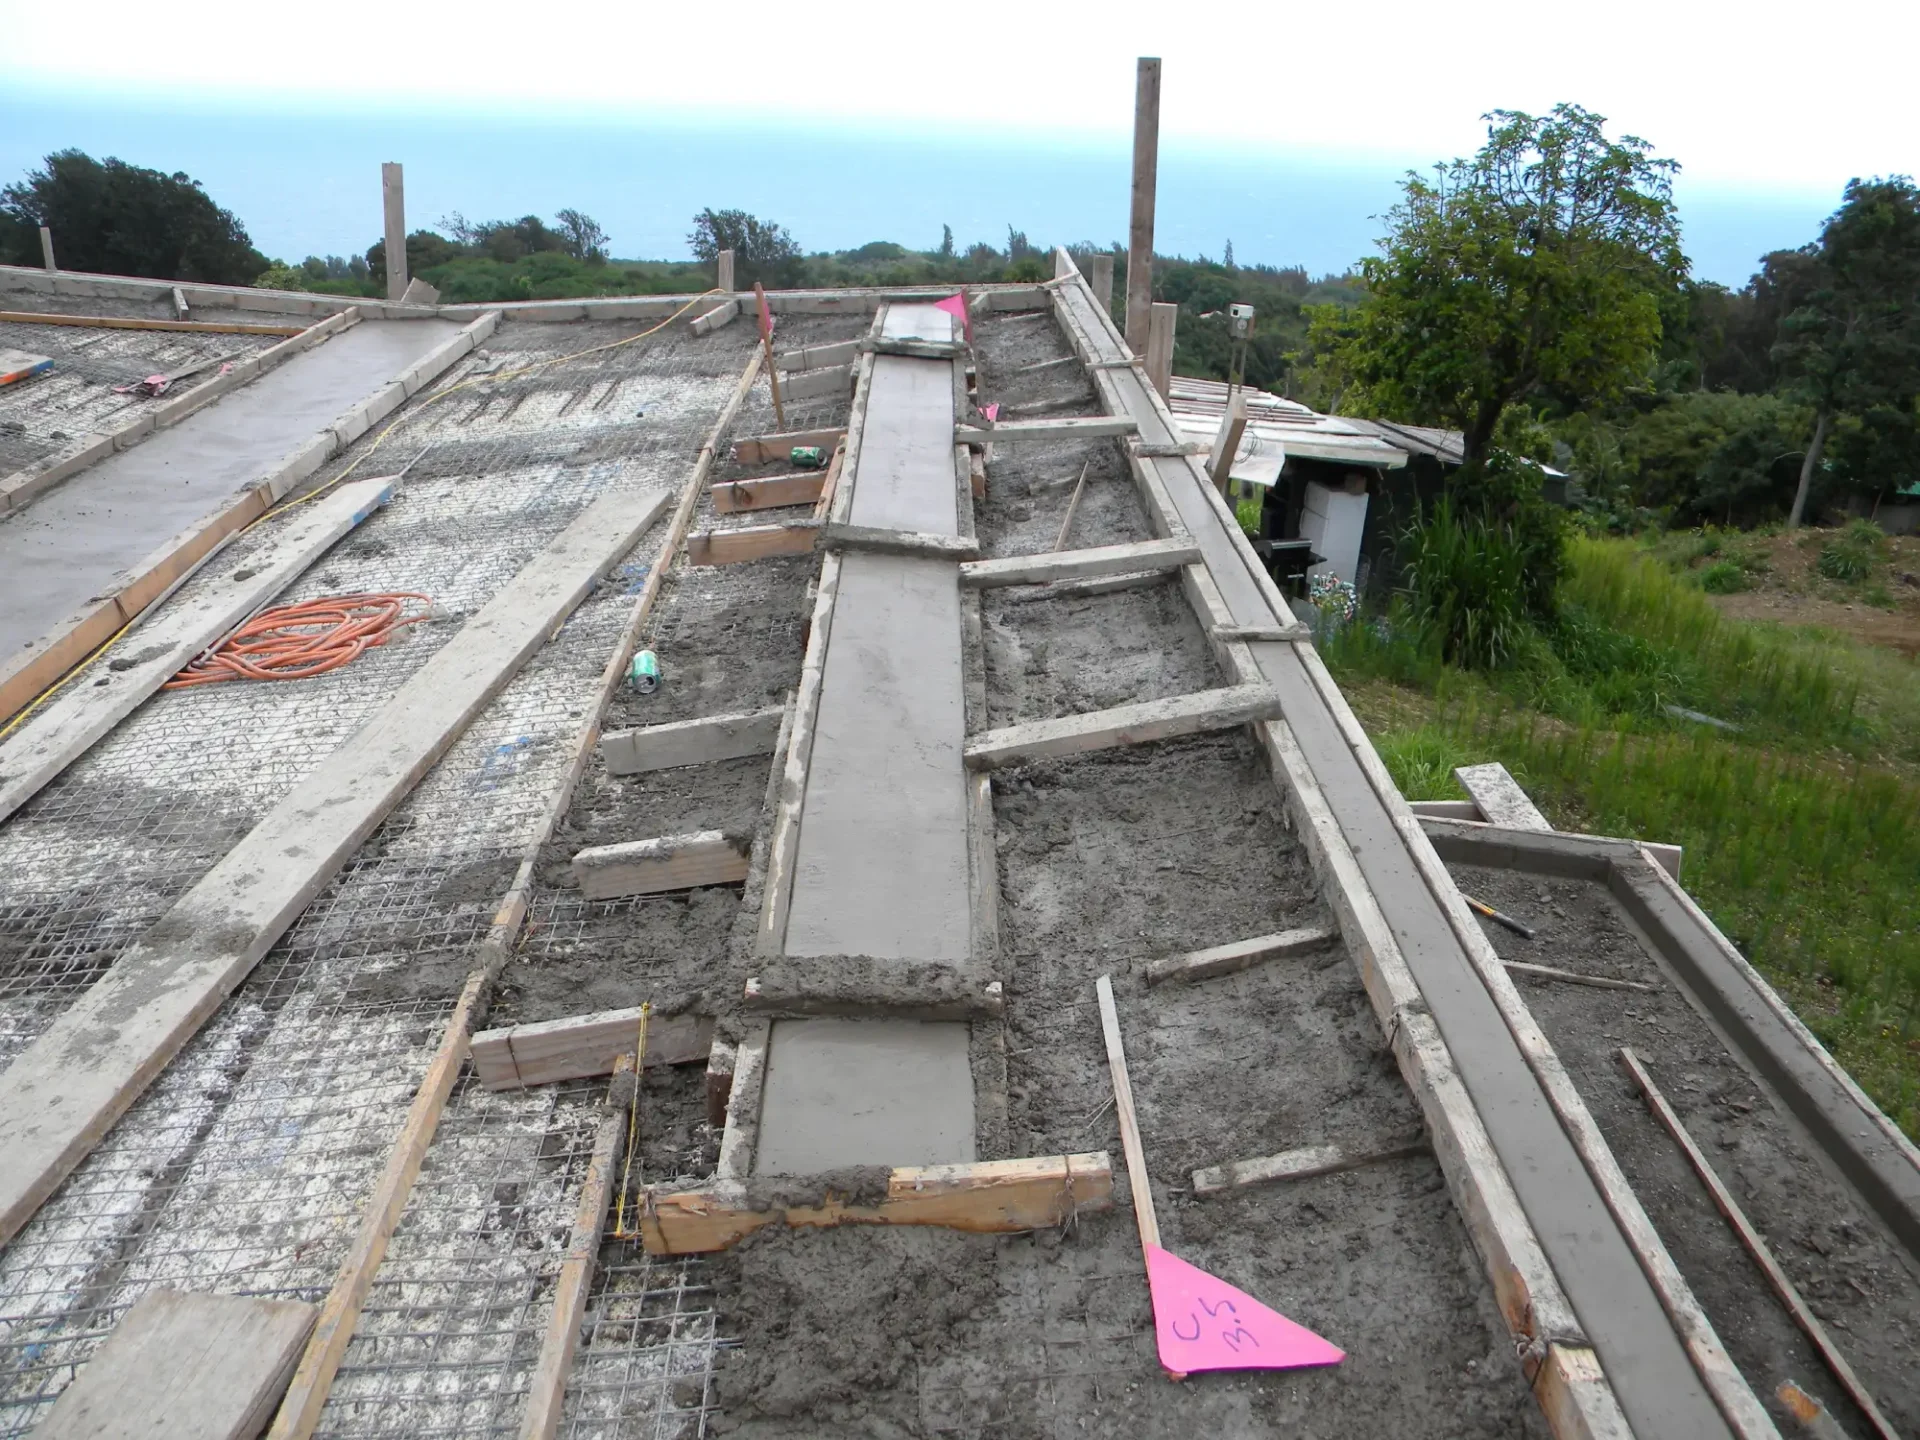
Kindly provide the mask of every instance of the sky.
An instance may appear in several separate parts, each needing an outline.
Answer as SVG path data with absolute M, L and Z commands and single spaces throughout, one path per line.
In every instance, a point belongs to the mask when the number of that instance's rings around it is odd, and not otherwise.
M 1920 124 L 1912 117 L 1909 67 L 1920 48 L 1920 6 L 1829 0 L 1812 25 L 1804 7 L 1617 0 L 1603 7 L 1377 0 L 1361 12 L 1218 0 L 1175 28 L 1168 5 L 981 12 L 847 0 L 825 10 L 736 0 L 724 7 L 573 3 L 544 26 L 527 6 L 397 7 L 341 12 L 206 0 L 158 34 L 150 7 L 94 0 L 78 44 L 75 12 L 37 0 L 0 0 L 0 179 L 12 179 L 64 144 L 197 176 L 273 256 L 357 252 L 379 236 L 378 162 L 406 163 L 410 224 L 429 224 L 455 209 L 477 219 L 578 207 L 600 219 L 620 256 L 684 255 L 688 216 L 704 205 L 741 207 L 783 222 L 808 249 L 841 248 L 881 237 L 930 248 L 948 223 L 962 245 L 1020 226 L 1038 243 L 1124 239 L 1136 56 L 1163 57 L 1158 249 L 1216 256 L 1230 237 L 1238 260 L 1341 270 L 1371 246 L 1403 171 L 1476 149 L 1491 108 L 1541 110 L 1572 99 L 1683 164 L 1676 194 L 1697 274 L 1737 286 L 1765 251 L 1811 240 L 1850 176 L 1920 171 Z

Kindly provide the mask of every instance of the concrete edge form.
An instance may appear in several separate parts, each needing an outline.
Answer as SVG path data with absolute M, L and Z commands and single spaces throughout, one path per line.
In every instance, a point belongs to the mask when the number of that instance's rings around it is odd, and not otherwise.
M 1439 983 L 1453 1020 L 1514 1047 L 1505 1055 L 1470 1054 L 1478 1080 L 1461 1074 L 1463 1114 L 1444 1118 L 1453 1126 L 1472 1125 L 1488 1143 L 1482 1159 L 1493 1159 L 1491 1124 L 1498 1119 L 1523 1168 L 1503 1176 L 1506 1185 L 1550 1207 L 1548 1237 L 1517 1200 L 1505 1214 L 1503 1231 L 1490 1236 L 1477 1190 L 1490 1181 L 1484 1163 L 1471 1167 L 1472 1190 L 1460 1178 L 1470 1168 L 1445 1158 L 1456 1136 L 1435 1137 L 1449 1179 L 1523 1350 L 1535 1356 L 1528 1370 L 1544 1410 L 1563 1433 L 1628 1433 L 1627 1410 L 1676 1433 L 1730 1434 L 1618 1223 L 1588 1227 L 1589 1211 L 1614 1221 L 1595 1181 L 1470 961 L 1465 976 L 1447 973 L 1465 961 L 1438 896 L 1427 895 L 1421 930 L 1407 936 L 1430 983 Z M 1130 462 L 1157 530 L 1165 535 L 1182 512 L 1208 562 L 1182 573 L 1208 632 L 1224 626 L 1292 621 L 1290 612 L 1224 510 L 1224 503 L 1191 457 L 1130 456 Z M 1297 782 L 1314 778 L 1309 756 L 1348 771 L 1339 782 L 1380 803 L 1304 665 L 1311 647 L 1231 641 L 1218 644 L 1236 681 L 1265 676 L 1279 685 L 1290 712 L 1304 702 L 1316 727 L 1312 750 L 1289 745 L 1297 764 L 1275 772 Z M 1166 408 L 1133 370 L 1101 363 L 1124 355 L 1124 342 L 1077 275 L 1068 274 L 1057 291 L 1056 314 L 1109 411 L 1125 409 L 1139 420 L 1143 443 L 1173 434 Z M 1545 1255 L 1548 1238 L 1563 1260 L 1576 1261 L 1597 1309 L 1636 1315 L 1625 1331 L 1614 1318 L 1592 1336 L 1569 1324 L 1579 1343 L 1551 1367 L 1552 1341 L 1537 1344 L 1529 1315 L 1506 1306 L 1516 1288 L 1502 1269 L 1509 1245 L 1528 1254 L 1541 1294 L 1554 1293 L 1570 1323 L 1574 1304 Z M 1390 1037 L 1415 1027 L 1446 1056 L 1439 1014 L 1430 1015 L 1409 951 L 1396 968 L 1406 992 L 1379 1009 Z M 1384 806 L 1376 821 L 1360 818 L 1369 854 L 1348 853 L 1358 871 L 1383 865 L 1426 892 L 1432 882 L 1411 863 L 1380 848 L 1385 836 L 1407 835 Z M 1371 995 L 1381 993 L 1379 957 L 1400 938 L 1382 916 L 1365 952 L 1355 949 Z M 1477 1109 L 1468 1097 L 1474 1085 L 1519 1084 L 1514 1106 Z M 1631 1356 L 1633 1383 L 1624 1387 L 1601 1368 L 1596 1347 Z M 1372 883 L 1356 872 L 1341 924 L 1346 935 L 1362 896 L 1380 914 Z M 1402 892 L 1389 891 L 1398 914 L 1420 904 Z M 1334 821 L 1328 809 L 1326 840 L 1353 826 Z M 1427 1114 L 1430 1087 L 1410 1075 Z M 1269 722 L 1259 728 L 1271 738 L 1288 722 Z
M 223 502 L 218 510 L 175 535 L 125 572 L 120 585 L 103 591 L 99 599 L 60 622 L 35 645 L 0 666 L 0 722 L 6 721 L 137 618 L 141 611 L 223 538 L 261 518 L 299 483 L 389 415 L 484 340 L 499 323 L 499 312 L 491 309 L 281 459 L 255 483 Z
M 1764 1077 L 1847 1180 L 1915 1258 L 1920 1260 L 1920 1151 L 1868 1097 L 1663 866 L 1631 841 L 1604 841 L 1604 850 L 1588 837 L 1504 831 L 1497 836 L 1453 824 L 1427 822 L 1444 859 L 1604 883 L 1669 964 L 1695 1006 L 1737 1047 L 1750 1066 Z
M 174 425 L 220 397 L 255 380 L 290 359 L 361 321 L 359 309 L 351 308 L 312 325 L 300 333 L 232 364 L 227 370 L 145 409 L 138 417 L 110 430 L 93 433 L 76 449 L 36 470 L 21 470 L 0 482 L 0 515 L 20 509 L 105 456 L 128 448 L 155 431 Z
M 0 1075 L 0 1143 L 12 1162 L 0 1180 L 0 1241 L 10 1239 L 158 1076 L 325 884 L 602 577 L 666 508 L 667 492 L 648 490 L 611 494 L 595 502 L 476 612 L 326 764 L 305 778 Z

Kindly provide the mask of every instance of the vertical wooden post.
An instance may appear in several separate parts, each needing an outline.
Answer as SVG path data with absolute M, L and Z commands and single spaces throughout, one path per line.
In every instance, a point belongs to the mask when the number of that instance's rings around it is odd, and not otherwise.
M 1243 389 L 1235 388 L 1225 411 L 1214 441 L 1208 468 L 1213 482 L 1223 495 L 1227 492 L 1230 472 L 1248 422 Z
M 1141 57 L 1137 64 L 1136 105 L 1133 158 L 1131 212 L 1127 277 L 1126 338 L 1129 349 L 1139 357 L 1147 352 L 1157 170 L 1157 150 L 1161 65 L 1158 57 Z
M 735 252 L 730 249 L 719 250 L 717 257 L 717 288 L 724 292 L 732 293 L 735 289 Z
M 40 226 L 39 231 L 44 267 L 46 271 L 53 272 L 57 270 L 50 227 Z
M 1104 311 L 1111 315 L 1114 274 L 1114 256 L 1109 253 L 1102 253 L 1091 257 L 1088 281 L 1094 296 Z
M 387 279 L 387 293 L 390 301 L 399 301 L 405 292 L 409 279 L 407 263 L 402 164 L 387 161 L 382 166 L 382 181 L 384 220 L 384 239 Z
M 1144 357 L 1148 378 L 1164 400 L 1169 400 L 1178 305 L 1157 302 L 1150 305 Z
M 771 346 L 772 330 L 772 319 L 763 283 L 756 280 L 754 287 L 756 299 L 758 323 L 762 343 L 764 360 L 769 378 L 776 422 L 780 429 L 785 430 L 786 424 L 777 363 Z M 732 252 L 721 252 L 729 257 Z

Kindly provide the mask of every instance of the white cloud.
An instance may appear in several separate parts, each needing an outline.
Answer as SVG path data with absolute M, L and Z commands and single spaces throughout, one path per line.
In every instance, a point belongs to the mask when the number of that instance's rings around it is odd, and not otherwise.
M 1124 0 L 1097 10 L 1067 7 L 973 12 L 886 0 L 847 0 L 828 8 L 745 0 L 722 6 L 581 3 L 557 9 L 467 3 L 456 10 L 374 6 L 331 11 L 206 0 L 188 24 L 154 31 L 151 6 L 95 0 L 77 42 L 74 13 L 40 0 L 0 0 L 0 78 L 39 86 L 167 96 L 187 105 L 209 99 L 467 109 L 668 113 L 769 127 L 845 123 L 1025 132 L 1123 145 L 1130 130 L 1135 55 L 1164 57 L 1163 136 L 1169 141 L 1414 162 L 1470 151 L 1483 136 L 1482 111 L 1578 101 L 1681 161 L 1695 184 L 1835 192 L 1848 175 L 1920 171 L 1920 126 L 1913 121 L 1910 65 L 1920 46 L 1920 6 L 1833 0 L 1814 11 L 1766 0 L 1738 7 L 1677 0 L 1618 0 L 1600 6 L 1382 0 L 1358 10 L 1227 0 L 1189 10 Z

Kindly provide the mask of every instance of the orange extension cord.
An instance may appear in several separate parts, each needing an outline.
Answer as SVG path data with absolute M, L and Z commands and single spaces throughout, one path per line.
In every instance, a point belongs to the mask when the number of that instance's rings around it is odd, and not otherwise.
M 403 627 L 429 618 L 428 610 L 406 614 L 407 600 L 431 606 L 430 597 L 410 592 L 355 594 L 317 599 L 263 611 L 213 650 L 198 657 L 162 688 L 172 690 L 239 679 L 282 680 L 305 678 L 330 671 L 351 662 L 367 649 L 384 645 Z

